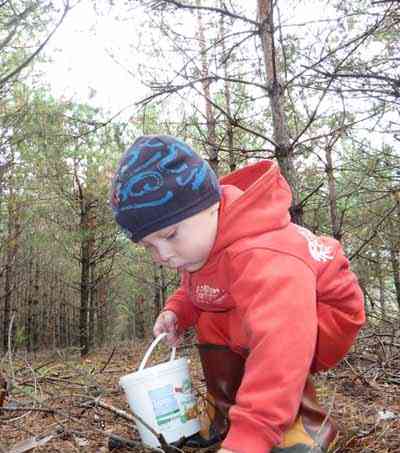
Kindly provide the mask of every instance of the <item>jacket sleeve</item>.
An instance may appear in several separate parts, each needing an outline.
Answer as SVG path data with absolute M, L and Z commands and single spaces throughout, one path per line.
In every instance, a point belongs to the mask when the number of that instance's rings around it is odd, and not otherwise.
M 199 316 L 199 311 L 193 304 L 185 288 L 185 278 L 188 278 L 183 275 L 180 286 L 167 300 L 164 310 L 170 310 L 174 312 L 177 316 L 178 320 L 178 330 L 179 334 L 183 333 L 183 332 L 191 327 L 196 323 Z
M 240 453 L 269 453 L 272 447 L 280 443 L 284 431 L 293 423 L 299 408 L 301 397 L 314 355 L 317 334 L 316 287 L 316 277 L 313 271 L 296 257 L 262 249 L 245 251 L 231 260 L 230 291 L 243 322 L 248 341 L 249 355 L 246 361 L 244 377 L 238 391 L 235 404 L 230 409 L 230 428 L 222 447 Z
M 317 294 L 318 336 L 316 352 L 312 370 L 314 372 L 328 369 L 336 365 L 345 355 L 353 344 L 360 329 L 365 322 L 365 311 L 363 294 L 357 280 L 356 276 L 351 272 L 348 260 L 345 256 L 341 245 L 337 243 L 334 259 L 328 262 L 319 272 L 317 283 Z

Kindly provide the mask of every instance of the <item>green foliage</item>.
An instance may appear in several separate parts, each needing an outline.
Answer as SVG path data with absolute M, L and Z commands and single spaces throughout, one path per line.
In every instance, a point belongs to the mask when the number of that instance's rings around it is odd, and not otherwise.
M 35 52 L 46 39 L 51 25 L 54 19 L 54 7 L 53 2 L 33 0 L 29 2 L 19 0 L 11 2 L 3 2 L 0 9 L 0 90 L 4 89 L 5 85 L 12 84 L 21 73 L 29 69 L 31 58 Z

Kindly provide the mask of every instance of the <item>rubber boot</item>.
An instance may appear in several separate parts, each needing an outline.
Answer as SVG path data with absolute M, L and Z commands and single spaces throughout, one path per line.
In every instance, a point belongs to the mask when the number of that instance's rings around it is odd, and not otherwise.
M 185 446 L 196 448 L 208 447 L 222 441 L 226 435 L 229 428 L 228 410 L 234 404 L 237 391 L 243 378 L 245 358 L 225 346 L 209 344 L 200 344 L 198 347 L 207 388 L 207 396 L 206 413 L 208 419 L 199 434 L 192 436 L 186 441 Z M 331 419 L 317 402 L 315 390 L 310 377 L 308 378 L 301 402 L 300 408 L 294 424 L 284 434 L 281 444 L 273 448 L 272 453 L 326 453 L 333 446 L 337 433 L 336 427 Z
M 207 389 L 207 394 L 205 398 L 205 413 L 201 421 L 202 428 L 199 434 L 190 437 L 184 445 L 194 448 L 201 448 L 208 447 L 222 441 L 225 437 L 229 428 L 228 412 L 230 407 L 235 403 L 235 397 L 243 377 L 245 360 L 242 356 L 223 345 L 205 344 L 197 345 L 201 361 Z
M 331 451 L 336 442 L 337 436 L 337 429 L 335 423 L 322 407 L 318 404 L 315 389 L 310 376 L 308 377 L 301 401 L 299 411 L 294 424 L 284 433 L 283 439 L 280 445 L 272 449 L 271 453 L 323 453 Z

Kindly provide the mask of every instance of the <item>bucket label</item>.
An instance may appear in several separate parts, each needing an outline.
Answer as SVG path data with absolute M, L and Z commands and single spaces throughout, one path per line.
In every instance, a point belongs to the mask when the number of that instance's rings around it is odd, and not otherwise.
M 149 390 L 148 394 L 151 401 L 156 422 L 161 429 L 176 429 L 176 427 L 198 417 L 197 401 L 193 393 L 190 379 L 184 379 L 180 385 L 169 384 L 155 389 Z
M 173 385 L 169 384 L 159 388 L 152 390 L 148 392 L 152 405 L 157 424 L 160 426 L 170 423 L 174 420 L 180 417 L 180 409 L 176 398 L 174 392 Z
M 177 397 L 179 405 L 181 409 L 181 422 L 184 423 L 188 422 L 189 420 L 196 419 L 198 415 L 197 401 L 193 393 L 192 386 L 190 379 L 184 379 L 181 386 L 176 386 L 174 390 Z

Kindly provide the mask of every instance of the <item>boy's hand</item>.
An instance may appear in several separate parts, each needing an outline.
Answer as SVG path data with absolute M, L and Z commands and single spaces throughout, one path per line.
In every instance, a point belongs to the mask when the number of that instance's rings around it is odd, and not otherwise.
M 232 450 L 222 449 L 220 449 L 216 452 L 219 453 L 235 453 L 231 451 Z
M 153 333 L 155 337 L 159 336 L 162 333 L 167 333 L 166 341 L 170 346 L 175 347 L 178 345 L 179 340 L 178 331 L 177 333 L 178 325 L 178 320 L 176 314 L 172 311 L 166 310 L 161 312 L 156 321 L 153 328 Z

